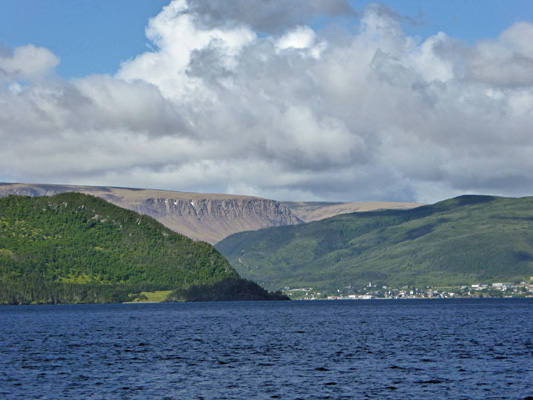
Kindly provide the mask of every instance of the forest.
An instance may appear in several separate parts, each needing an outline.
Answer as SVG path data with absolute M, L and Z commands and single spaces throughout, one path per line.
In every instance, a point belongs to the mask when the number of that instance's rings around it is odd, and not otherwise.
M 213 246 L 203 242 L 196 242 L 165 227 L 150 217 L 117 207 L 99 198 L 77 193 L 64 193 L 51 197 L 36 197 L 10 196 L 0 199 L 0 304 L 69 303 L 95 303 L 132 301 L 143 291 L 184 289 L 192 285 L 200 286 L 228 278 L 240 279 L 237 273 Z

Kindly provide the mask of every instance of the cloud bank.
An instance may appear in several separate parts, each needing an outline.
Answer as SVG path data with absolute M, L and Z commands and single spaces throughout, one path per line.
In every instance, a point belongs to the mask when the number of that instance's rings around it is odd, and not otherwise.
M 30 45 L 0 52 L 0 181 L 108 185 L 256 195 L 281 200 L 376 200 L 432 202 L 464 193 L 486 193 L 512 196 L 533 195 L 533 128 L 533 23 L 519 21 L 496 37 L 470 45 L 440 32 L 421 41 L 403 33 L 397 13 L 373 4 L 358 15 L 346 1 L 257 0 L 252 1 L 174 0 L 149 22 L 145 33 L 155 49 L 123 63 L 114 76 L 95 75 L 67 82 L 53 73 L 60 59 L 48 50 Z M 351 25 L 330 25 L 314 31 L 310 22 L 321 16 L 344 17 Z

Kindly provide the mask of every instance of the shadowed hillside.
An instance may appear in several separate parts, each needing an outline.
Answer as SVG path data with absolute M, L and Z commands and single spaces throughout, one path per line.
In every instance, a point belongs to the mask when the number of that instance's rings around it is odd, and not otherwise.
M 288 287 L 312 287 L 329 291 L 351 285 L 359 287 L 370 283 L 398 287 L 402 285 L 431 286 L 456 285 L 484 282 L 528 280 L 533 274 L 533 197 L 515 199 L 484 196 L 463 196 L 438 203 L 407 210 L 392 210 L 347 214 L 299 226 L 267 229 L 255 232 L 245 232 L 233 235 L 218 243 L 217 247 L 243 277 L 254 280 L 270 289 Z

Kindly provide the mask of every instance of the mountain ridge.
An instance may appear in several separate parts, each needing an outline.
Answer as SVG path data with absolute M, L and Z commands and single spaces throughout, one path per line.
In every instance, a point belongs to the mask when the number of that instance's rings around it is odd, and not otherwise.
M 68 192 L 79 192 L 99 197 L 120 207 L 151 216 L 172 230 L 194 239 L 214 244 L 232 234 L 244 231 L 252 231 L 277 226 L 286 226 L 297 225 L 335 215 L 372 209 L 389 208 L 406 208 L 420 206 L 416 203 L 385 203 L 381 202 L 349 203 L 284 202 L 252 196 L 225 194 L 199 193 L 120 187 L 46 184 L 0 183 L 0 198 L 11 194 L 30 196 L 48 196 Z

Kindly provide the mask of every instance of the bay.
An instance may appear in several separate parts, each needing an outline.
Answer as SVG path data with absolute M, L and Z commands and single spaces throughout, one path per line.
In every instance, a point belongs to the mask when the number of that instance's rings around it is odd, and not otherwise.
M 409 399 L 420 398 L 445 399 L 533 399 L 533 299 L 456 299 L 448 300 L 315 301 L 36 306 L 0 306 L 0 399 Z

